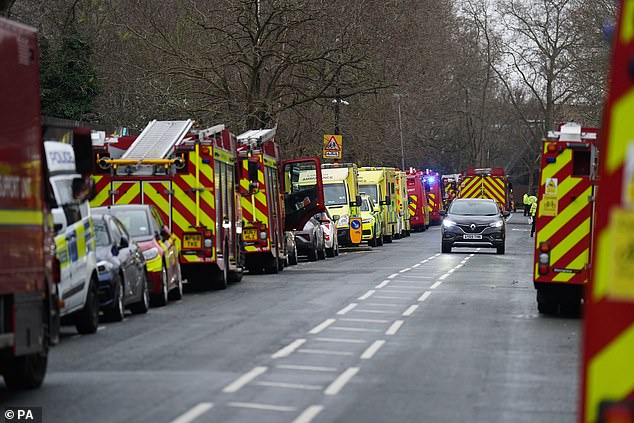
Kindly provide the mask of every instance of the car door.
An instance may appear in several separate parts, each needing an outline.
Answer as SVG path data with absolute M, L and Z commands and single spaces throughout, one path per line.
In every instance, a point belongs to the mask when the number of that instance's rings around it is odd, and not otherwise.
M 176 247 L 174 243 L 173 238 L 170 233 L 161 216 L 154 207 L 150 207 L 151 218 L 159 233 L 159 242 L 164 251 L 163 252 L 164 256 L 163 256 L 168 276 L 168 280 L 171 285 L 176 280 L 177 274 L 177 258 Z
M 113 252 L 117 252 L 117 258 L 120 264 L 120 271 L 123 276 L 121 281 L 124 299 L 130 295 L 130 280 L 132 279 L 130 259 L 130 253 L 128 248 L 121 248 L 121 240 L 122 236 L 121 232 L 112 219 L 108 219 L 108 228 L 113 244 Z
M 123 237 L 127 238 L 129 245 L 128 250 L 129 264 L 128 271 L 130 276 L 127 281 L 128 285 L 129 293 L 136 298 L 139 297 L 143 288 L 142 284 L 143 280 L 144 263 L 142 254 L 136 243 L 131 237 L 121 222 L 117 218 L 113 219 L 113 223 Z

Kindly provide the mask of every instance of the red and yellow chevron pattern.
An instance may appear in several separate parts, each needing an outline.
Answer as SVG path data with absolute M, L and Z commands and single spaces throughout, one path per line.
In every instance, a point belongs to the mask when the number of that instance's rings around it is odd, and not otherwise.
M 581 423 L 593 423 L 599 421 L 599 406 L 604 401 L 620 402 L 627 399 L 634 400 L 634 286 L 632 273 L 622 274 L 618 272 L 631 266 L 631 258 L 622 252 L 634 250 L 634 236 L 631 225 L 619 225 L 619 221 L 634 222 L 634 213 L 631 208 L 634 201 L 634 177 L 625 170 L 634 164 L 627 154 L 634 139 L 634 82 L 632 78 L 631 58 L 634 54 L 634 0 L 622 0 L 619 23 L 614 35 L 614 46 L 609 88 L 606 106 L 603 116 L 603 130 L 600 147 L 600 184 L 597 196 L 597 207 L 593 238 L 594 242 L 592 276 L 585 302 L 584 317 L 584 338 L 582 404 Z
M 460 186 L 459 198 L 483 198 L 496 200 L 503 208 L 506 208 L 507 197 L 506 194 L 506 184 L 503 178 L 488 175 L 484 176 L 476 175 L 478 176 L 468 176 L 464 178 Z
M 410 217 L 415 216 L 418 205 L 418 197 L 415 195 L 410 195 L 409 198 L 411 201 L 409 204 L 408 209 Z
M 428 196 L 428 210 L 430 214 L 436 209 L 437 211 L 436 195 L 432 193 L 429 193 Z
M 250 181 L 248 177 L 248 172 L 249 160 L 242 160 L 240 183 L 241 199 L 241 203 L 244 226 L 244 230 L 255 228 L 257 229 L 260 223 L 266 225 L 267 229 L 269 228 L 269 206 L 267 196 L 267 186 L 264 172 L 265 166 L 262 154 L 252 156 L 251 160 L 258 159 L 258 186 L 254 189 L 250 189 Z M 270 237 L 268 237 L 266 246 L 262 245 L 258 246 L 251 244 L 247 242 L 244 247 L 247 254 L 252 253 L 260 253 L 269 251 L 271 247 Z M 259 241 L 259 230 L 257 233 Z

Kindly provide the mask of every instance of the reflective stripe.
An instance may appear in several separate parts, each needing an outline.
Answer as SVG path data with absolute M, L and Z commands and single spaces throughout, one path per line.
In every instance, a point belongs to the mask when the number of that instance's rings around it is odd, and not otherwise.
M 0 225 L 25 226 L 30 226 L 43 225 L 44 221 L 44 216 L 43 212 L 39 210 L 21 209 L 11 209 L 9 210 L 0 210 Z

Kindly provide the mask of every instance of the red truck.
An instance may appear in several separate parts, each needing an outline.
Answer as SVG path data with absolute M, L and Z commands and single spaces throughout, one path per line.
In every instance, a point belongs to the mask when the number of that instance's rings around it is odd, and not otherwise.
M 48 348 L 59 340 L 60 307 L 64 304 L 58 297 L 58 283 L 60 279 L 60 263 L 56 256 L 55 229 L 51 212 L 52 208 L 67 206 L 56 201 L 49 177 L 42 134 L 54 130 L 41 119 L 37 35 L 35 29 L 0 18 L 0 98 L 8 100 L 0 102 L 0 239 L 12 241 L 0 249 L 0 371 L 7 386 L 12 389 L 36 388 L 41 385 L 46 372 Z M 72 156 L 56 158 L 79 170 L 86 170 L 92 165 L 89 150 L 79 151 L 91 147 L 90 130 L 73 130 L 76 161 Z M 73 194 L 87 195 L 84 180 L 77 178 L 73 183 Z

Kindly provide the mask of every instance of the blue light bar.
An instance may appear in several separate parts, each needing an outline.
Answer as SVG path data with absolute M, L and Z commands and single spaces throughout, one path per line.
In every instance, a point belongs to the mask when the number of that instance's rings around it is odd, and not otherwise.
M 428 183 L 431 184 L 433 184 L 435 181 L 435 177 L 431 176 L 428 179 Z
M 551 164 L 556 162 L 556 158 L 554 157 L 547 157 L 546 159 L 546 163 L 547 163 Z

